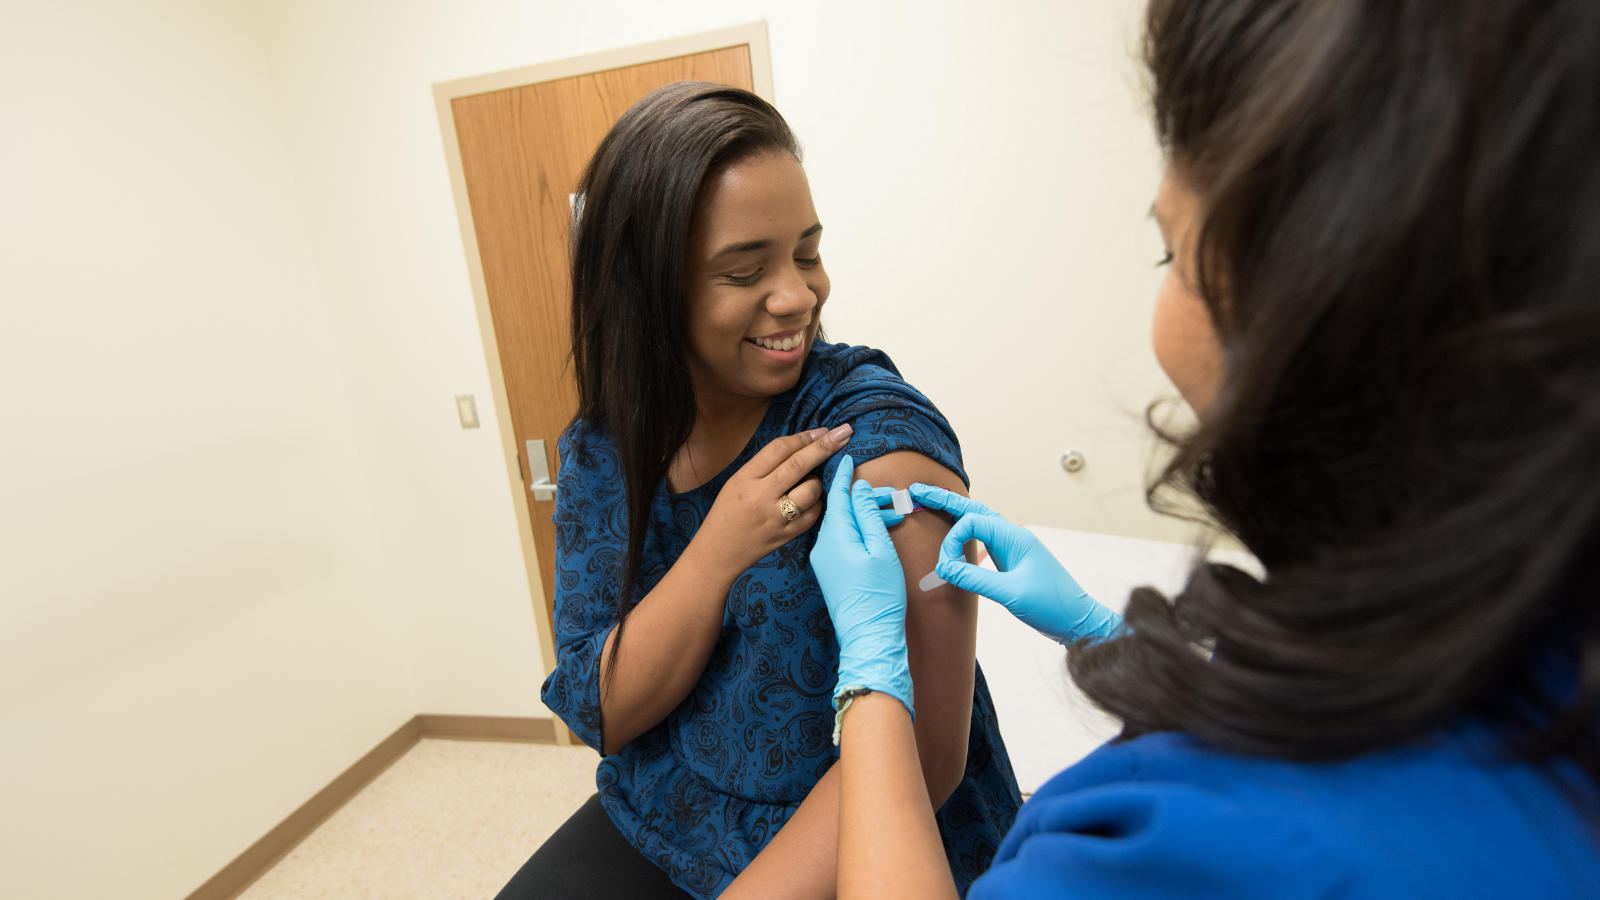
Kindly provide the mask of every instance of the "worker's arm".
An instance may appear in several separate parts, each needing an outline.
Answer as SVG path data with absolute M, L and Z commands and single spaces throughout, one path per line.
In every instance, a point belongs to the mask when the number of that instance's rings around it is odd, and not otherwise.
M 829 490 L 828 509 L 811 558 L 840 643 L 840 667 L 836 703 L 845 702 L 853 688 L 865 688 L 871 691 L 852 700 L 841 716 L 840 762 L 833 769 L 839 773 L 839 835 L 837 888 L 839 898 L 954 898 L 958 894 L 941 844 L 918 753 L 911 712 L 913 700 L 906 632 L 909 613 L 906 573 L 867 483 L 858 481 L 852 489 L 853 461 L 846 455 Z
M 913 750 L 924 786 L 923 797 L 932 810 L 942 805 L 964 777 L 975 674 L 976 598 L 957 588 L 945 585 L 925 593 L 915 584 L 937 564 L 940 545 L 952 523 L 944 514 L 931 511 L 908 516 L 889 531 L 908 586 L 918 599 L 907 609 L 906 629 L 911 677 L 915 685 L 917 717 Z M 835 895 L 838 834 L 838 772 L 831 770 L 806 797 L 800 808 L 722 896 L 731 900 L 746 897 L 826 899 Z M 903 450 L 863 463 L 854 473 L 877 486 L 905 489 L 913 483 L 938 485 L 965 496 L 965 487 L 954 473 L 922 454 Z
M 854 700 L 842 719 L 841 760 L 832 770 L 840 773 L 838 873 L 837 896 L 842 900 L 869 898 L 880 900 L 954 898 L 958 896 L 922 778 L 918 776 L 917 742 L 907 709 L 891 695 L 874 692 Z

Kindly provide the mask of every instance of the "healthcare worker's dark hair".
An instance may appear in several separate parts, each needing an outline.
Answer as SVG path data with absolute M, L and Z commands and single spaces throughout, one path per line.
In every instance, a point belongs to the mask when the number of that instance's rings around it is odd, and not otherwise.
M 1179 729 L 1227 750 L 1301 760 L 1339 758 L 1421 737 L 1470 713 L 1486 717 L 1524 759 L 1568 759 L 1600 778 L 1600 137 L 1600 3 L 1586 0 L 1152 0 L 1145 39 L 1156 127 L 1172 168 L 1201 198 L 1198 287 L 1218 328 L 1226 370 L 1219 394 L 1151 490 L 1154 501 L 1189 494 L 1259 557 L 1268 573 L 1262 581 L 1222 565 L 1201 566 L 1172 602 L 1145 588 L 1130 598 L 1127 636 L 1071 654 L 1072 677 L 1099 704 L 1124 719 L 1129 735 Z
M 691 222 L 704 182 L 721 168 L 749 157 L 776 152 L 800 158 L 800 147 L 788 124 L 773 106 L 753 93 L 729 86 L 702 82 L 680 82 L 661 87 L 630 107 L 604 138 L 580 180 L 572 258 L 571 349 L 579 396 L 578 427 L 603 425 L 615 444 L 626 497 L 627 523 L 605 523 L 626 532 L 628 552 L 614 572 L 616 643 L 621 643 L 623 623 L 638 599 L 643 553 L 654 496 L 696 421 L 696 401 L 686 354 L 685 265 Z

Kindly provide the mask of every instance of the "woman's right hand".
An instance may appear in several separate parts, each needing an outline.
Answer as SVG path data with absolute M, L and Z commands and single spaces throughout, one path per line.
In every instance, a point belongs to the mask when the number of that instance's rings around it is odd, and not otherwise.
M 724 484 L 696 537 L 730 573 L 741 573 L 776 549 L 805 533 L 821 516 L 822 480 L 812 472 L 848 442 L 854 429 L 848 423 L 829 431 L 821 428 L 772 440 Z M 779 501 L 786 495 L 800 511 L 792 520 L 786 521 Z
M 1089 637 L 1109 637 L 1121 626 L 1122 617 L 1089 596 L 1034 534 L 1014 524 L 978 502 L 937 487 L 913 483 L 909 492 L 921 505 L 954 514 L 958 520 L 943 542 L 936 571 L 939 577 L 961 589 L 996 600 L 1031 628 L 1063 644 Z M 965 562 L 961 552 L 965 542 L 975 539 L 983 542 L 998 570 L 992 572 Z

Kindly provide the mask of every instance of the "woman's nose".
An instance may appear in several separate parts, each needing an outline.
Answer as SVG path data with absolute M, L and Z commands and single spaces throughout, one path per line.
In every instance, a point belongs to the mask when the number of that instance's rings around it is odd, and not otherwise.
M 807 314 L 817 306 L 817 296 L 801 271 L 795 267 L 789 267 L 783 277 L 767 300 L 768 313 L 777 318 L 790 317 Z

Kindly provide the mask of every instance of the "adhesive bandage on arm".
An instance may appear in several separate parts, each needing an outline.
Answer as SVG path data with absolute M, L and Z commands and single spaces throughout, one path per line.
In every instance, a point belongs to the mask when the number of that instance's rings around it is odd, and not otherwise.
M 906 490 L 894 490 L 890 495 L 893 512 L 898 515 L 903 517 L 912 513 L 926 510 L 928 508 L 914 504 L 910 491 Z M 924 593 L 947 583 L 944 579 L 938 576 L 936 572 L 930 572 L 919 581 L 920 588 Z
M 919 511 L 923 511 L 926 507 L 914 505 L 909 489 L 905 490 L 895 490 L 891 495 L 893 510 L 896 514 L 903 516 Z M 935 572 L 930 572 L 918 582 L 923 593 L 948 583 Z
M 913 512 L 913 504 L 909 490 L 895 490 L 891 495 L 893 509 L 895 513 L 903 516 Z

